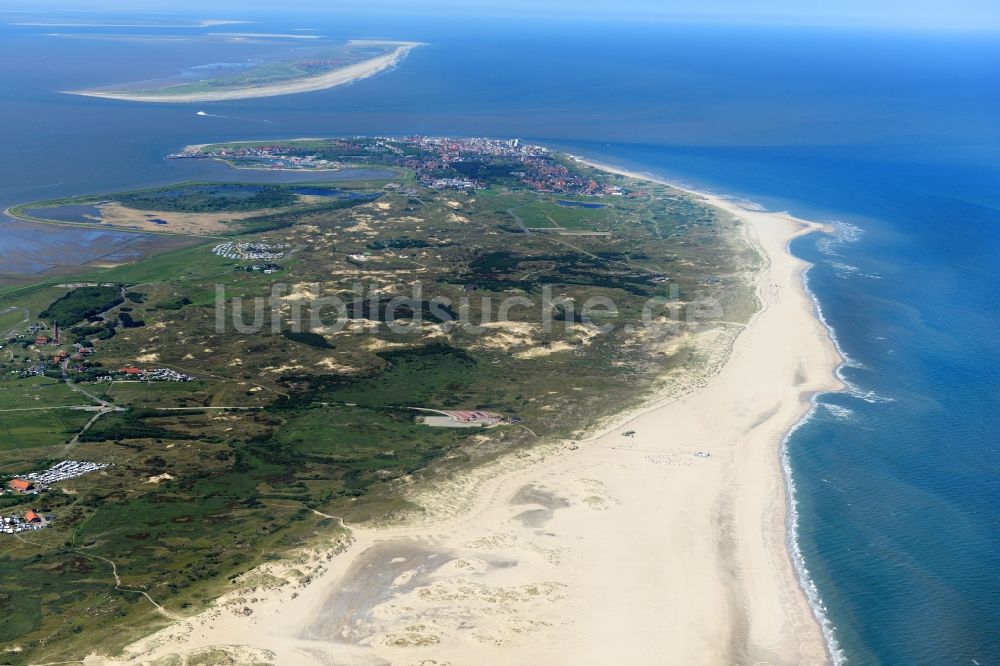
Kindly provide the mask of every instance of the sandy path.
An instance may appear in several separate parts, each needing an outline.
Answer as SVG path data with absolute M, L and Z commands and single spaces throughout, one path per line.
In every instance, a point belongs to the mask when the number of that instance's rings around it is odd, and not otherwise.
M 439 492 L 435 501 L 454 504 L 455 516 L 429 525 L 379 530 L 358 528 L 347 552 L 330 560 L 308 586 L 260 593 L 249 617 L 227 605 L 167 629 L 130 648 L 131 663 L 223 645 L 237 646 L 280 664 L 720 664 L 820 664 L 828 660 L 822 634 L 796 578 L 786 543 L 787 502 L 778 451 L 785 433 L 807 412 L 811 394 L 840 387 L 833 373 L 840 359 L 801 284 L 803 263 L 786 252 L 789 239 L 818 227 L 784 215 L 744 210 L 726 199 L 708 199 L 745 220 L 747 234 L 769 258 L 757 282 L 762 308 L 736 340 L 726 364 L 703 388 L 624 420 L 612 430 L 576 446 L 554 443 L 505 470 L 484 471 L 474 493 Z M 89 664 L 111 663 L 93 656 Z

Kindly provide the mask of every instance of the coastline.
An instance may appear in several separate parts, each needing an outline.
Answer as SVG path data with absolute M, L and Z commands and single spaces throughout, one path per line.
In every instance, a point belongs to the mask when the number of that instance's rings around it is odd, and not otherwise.
M 822 633 L 830 663 L 836 666 L 844 662 L 844 656 L 834 632 L 834 626 L 826 616 L 819 591 L 812 580 L 798 543 L 795 485 L 788 450 L 789 441 L 796 431 L 809 420 L 817 407 L 816 397 L 822 393 L 842 391 L 850 387 L 841 374 L 842 367 L 853 363 L 840 348 L 835 332 L 825 319 L 819 302 L 808 287 L 808 272 L 811 265 L 800 261 L 799 286 L 811 305 L 814 318 L 821 325 L 833 356 L 830 381 L 828 385 L 809 394 L 801 416 L 787 428 L 777 447 L 777 456 L 783 477 L 786 513 L 784 543 L 802 594 L 810 606 L 817 625 Z M 570 154 L 572 160 L 598 169 L 632 178 L 662 183 L 704 200 L 737 216 L 762 214 L 783 217 L 805 223 L 813 228 L 789 236 L 783 252 L 794 258 L 789 249 L 791 241 L 799 236 L 814 232 L 833 233 L 831 226 L 799 220 L 785 213 L 776 213 L 743 205 L 739 200 L 690 188 L 652 175 L 629 171 Z
M 377 42 L 396 44 L 396 49 L 391 53 L 376 57 L 316 76 L 306 77 L 280 83 L 222 91 L 174 94 L 134 94 L 126 92 L 103 92 L 95 90 L 62 91 L 73 95 L 130 101 L 162 103 L 186 103 L 224 101 L 276 96 L 325 90 L 367 78 L 394 67 L 414 49 L 425 44 L 418 42 Z M 361 43 L 366 40 L 352 40 L 349 44 Z
M 326 140 L 324 137 L 297 137 L 290 139 L 263 139 L 259 140 L 255 139 L 251 143 L 261 143 L 265 144 L 269 142 L 287 142 L 310 141 Z M 191 144 L 187 145 L 182 149 L 181 154 L 188 153 L 195 153 L 208 146 L 217 145 L 214 143 L 205 143 L 201 144 Z
M 78 222 L 53 220 L 31 216 L 16 211 L 26 204 L 19 204 L 5 208 L 1 214 L 13 220 L 34 224 L 39 224 L 69 227 L 94 231 L 104 231 L 151 235 L 187 237 L 196 238 L 224 238 L 223 236 L 199 235 L 188 232 L 177 232 L 151 228 L 147 229 L 124 226 L 119 226 L 97 222 Z
M 252 614 L 241 613 L 247 594 L 222 599 L 215 607 L 138 642 L 126 652 L 128 662 L 233 645 L 283 664 L 322 663 L 333 653 L 340 659 L 441 660 L 445 663 L 612 663 L 824 663 L 831 656 L 790 554 L 792 515 L 781 458 L 788 433 L 809 414 L 815 394 L 842 388 L 834 372 L 842 360 L 802 281 L 808 265 L 787 252 L 791 239 L 823 228 L 781 213 L 750 210 L 724 198 L 668 184 L 741 218 L 747 235 L 766 259 L 756 278 L 760 309 L 736 338 L 724 364 L 705 384 L 683 395 L 641 407 L 579 443 L 555 442 L 425 494 L 421 502 L 451 516 L 443 520 L 390 528 L 351 528 L 354 543 L 332 560 L 320 550 L 309 559 L 313 583 L 254 592 Z M 645 180 L 652 178 L 580 159 L 594 168 Z M 124 663 L 91 655 L 87 664 Z

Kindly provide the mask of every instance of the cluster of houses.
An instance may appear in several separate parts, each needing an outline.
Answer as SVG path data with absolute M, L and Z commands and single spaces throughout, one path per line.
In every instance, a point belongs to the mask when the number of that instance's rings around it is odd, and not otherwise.
M 43 332 L 48 330 L 46 326 L 42 323 L 38 322 L 39 323 L 33 323 L 28 326 L 26 330 L 28 336 L 35 335 L 36 339 L 43 336 Z
M 36 354 L 31 357 L 10 358 L 14 363 L 8 366 L 10 374 L 25 378 L 49 374 L 65 362 L 77 362 L 67 368 L 81 372 L 84 368 L 82 364 L 95 350 L 91 343 L 74 342 L 70 348 L 61 334 L 58 324 L 48 327 L 42 322 L 36 322 L 27 326 L 25 330 L 15 338 L 22 348 L 33 350 Z M 54 350 L 50 356 L 48 348 L 59 345 L 63 347 Z
M 17 375 L 17 377 L 22 379 L 34 376 L 43 376 L 46 372 L 46 364 L 43 362 L 37 363 L 18 369 L 11 370 L 11 374 Z
M 338 164 L 314 155 L 292 156 L 294 155 L 279 156 L 260 150 L 258 155 L 221 155 L 224 157 L 239 158 L 241 165 L 251 162 L 255 168 L 285 170 L 333 170 L 340 168 Z
M 394 191 L 402 195 L 407 196 L 414 197 L 419 195 L 419 191 L 415 188 L 411 187 L 405 187 L 399 183 L 390 182 L 383 185 L 383 190 L 388 191 Z
M 257 242 L 240 242 L 232 241 L 215 246 L 212 251 L 215 255 L 226 258 L 245 260 L 274 260 L 282 257 L 288 245 L 279 244 L 275 245 Z
M 501 139 L 474 137 L 458 138 L 414 136 L 393 140 L 420 148 L 424 152 L 434 153 L 445 161 L 460 161 L 465 156 L 472 155 L 482 157 L 515 158 L 546 157 L 551 153 L 546 147 L 523 143 L 520 139 Z
M 85 347 L 77 342 L 75 352 L 71 353 L 65 349 L 61 349 L 47 359 L 43 359 L 28 366 L 18 369 L 11 370 L 11 374 L 16 374 L 20 378 L 44 375 L 50 366 L 58 366 L 67 360 L 78 361 L 83 361 L 96 351 L 91 347 Z M 76 370 L 81 370 L 82 366 L 78 364 L 72 367 Z M 42 343 L 36 342 L 36 346 Z M 46 344 L 56 344 L 51 342 Z
M 80 344 L 75 344 L 76 350 L 72 355 L 66 350 L 60 350 L 52 356 L 52 362 L 58 365 L 65 360 L 69 359 L 78 361 L 82 361 L 88 356 L 94 353 L 95 351 L 93 347 L 85 347 Z
M 209 158 L 237 162 L 242 166 L 250 166 L 261 169 L 296 170 L 331 170 L 339 168 L 338 164 L 314 155 L 291 154 L 289 146 L 275 145 L 261 145 L 257 146 L 246 146 L 236 149 L 223 148 L 209 152 L 192 151 L 168 155 L 168 159 L 202 159 Z
M 84 461 L 65 460 L 57 463 L 45 471 L 31 473 L 8 481 L 7 486 L 10 492 L 23 495 L 38 494 L 52 484 L 74 478 L 106 468 L 109 464 Z M 50 519 L 34 509 L 28 509 L 23 515 L 15 514 L 0 517 L 0 532 L 10 534 L 40 529 L 46 526 Z
M 452 189 L 463 190 L 472 190 L 482 186 L 474 181 L 466 178 L 454 177 L 452 178 L 434 178 L 423 181 L 425 185 L 436 190 Z
M 469 162 L 517 165 L 510 175 L 517 177 L 525 187 L 541 192 L 598 196 L 647 196 L 642 192 L 632 192 L 606 182 L 601 182 L 571 170 L 544 147 L 525 143 L 517 139 L 413 137 L 357 137 L 349 140 L 337 139 L 329 141 L 330 149 L 343 152 L 346 158 L 357 158 L 366 153 L 385 156 L 380 161 L 413 169 L 422 185 L 438 190 L 450 189 L 467 190 L 482 188 L 483 184 L 464 175 L 459 164 Z M 267 168 L 312 170 L 336 168 L 341 165 L 308 153 L 317 150 L 313 145 L 300 147 L 285 144 L 221 148 L 208 152 L 181 153 L 170 157 L 203 157 L 220 158 Z
M 28 509 L 23 515 L 13 514 L 6 516 L 0 517 L 0 533 L 12 534 L 22 532 L 37 530 L 46 526 L 48 521 L 44 516 L 33 510 Z
M 474 189 L 483 186 L 468 178 L 460 177 L 441 177 L 440 172 L 463 162 L 504 161 L 517 163 L 519 171 L 512 171 L 511 175 L 518 177 L 524 185 L 536 191 L 569 194 L 582 194 L 594 196 L 643 196 L 643 194 L 629 192 L 618 186 L 576 174 L 559 161 L 552 158 L 550 151 L 544 147 L 523 143 L 517 139 L 506 140 L 479 138 L 451 138 L 412 137 L 396 141 L 419 148 L 423 154 L 406 156 L 405 165 L 416 170 L 421 183 L 434 189 Z
M 151 368 L 125 367 L 108 374 L 97 377 L 96 381 L 100 382 L 125 381 L 150 382 L 158 381 L 163 382 L 183 382 L 192 381 L 195 377 L 167 368 Z

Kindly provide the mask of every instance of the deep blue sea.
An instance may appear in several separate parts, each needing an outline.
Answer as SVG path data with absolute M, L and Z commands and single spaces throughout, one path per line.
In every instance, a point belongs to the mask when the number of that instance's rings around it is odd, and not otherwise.
M 822 221 L 837 222 L 837 236 L 801 238 L 792 249 L 813 263 L 807 282 L 849 362 L 841 371 L 851 390 L 819 397 L 812 416 L 789 437 L 786 450 L 797 502 L 797 542 L 830 624 L 838 659 L 851 664 L 1000 664 L 1000 169 L 1000 34 L 613 23 L 433 20 L 289 15 L 248 17 L 261 23 L 212 29 L 271 33 L 313 28 L 329 38 L 380 37 L 427 41 L 396 70 L 344 88 L 293 96 L 200 105 L 148 105 L 66 96 L 57 91 L 172 75 L 187 66 L 237 62 L 271 46 L 201 40 L 194 29 L 39 28 L 0 25 L 0 204 L 221 175 L 217 165 L 168 162 L 163 157 L 187 144 L 240 138 L 411 133 L 521 137 Z M 0 223 L 0 273 L 40 268 L 47 247 L 72 252 L 94 232 Z

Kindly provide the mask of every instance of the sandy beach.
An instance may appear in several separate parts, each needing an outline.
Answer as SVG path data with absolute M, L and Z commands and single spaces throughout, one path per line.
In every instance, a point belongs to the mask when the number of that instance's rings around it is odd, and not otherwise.
M 841 360 L 801 283 L 805 264 L 787 252 L 790 239 L 821 227 L 786 215 L 750 210 L 724 198 L 692 193 L 744 220 L 745 235 L 767 258 L 756 280 L 761 309 L 736 337 L 722 366 L 696 389 L 623 416 L 613 425 L 585 440 L 548 443 L 424 490 L 412 499 L 429 510 L 421 523 L 382 529 L 352 528 L 352 539 L 339 555 L 319 548 L 295 564 L 271 565 L 263 573 L 293 581 L 277 588 L 263 585 L 231 593 L 207 612 L 175 624 L 131 646 L 122 661 L 90 656 L 90 666 L 145 663 L 168 656 L 224 651 L 239 661 L 264 658 L 275 664 L 452 664 L 823 664 L 829 660 L 822 632 L 798 580 L 788 548 L 788 503 L 779 452 L 786 433 L 808 412 L 813 394 L 841 387 L 834 373 Z
M 370 77 L 395 66 L 413 49 L 424 44 L 417 42 L 379 42 L 360 40 L 354 40 L 348 43 L 354 45 L 363 43 L 376 44 L 388 44 L 397 46 L 393 52 L 319 75 L 301 78 L 279 83 L 227 90 L 182 94 L 134 94 L 127 92 L 105 92 L 97 90 L 64 91 L 68 94 L 131 101 L 167 103 L 186 103 L 219 101 L 267 97 L 324 90 Z

